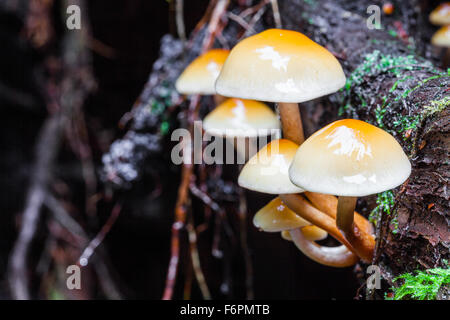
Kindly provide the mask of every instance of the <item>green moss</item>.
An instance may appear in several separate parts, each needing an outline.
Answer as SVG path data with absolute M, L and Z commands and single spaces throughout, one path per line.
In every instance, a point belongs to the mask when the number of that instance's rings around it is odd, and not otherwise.
M 398 77 L 402 74 L 404 70 L 414 70 L 412 69 L 418 66 L 430 68 L 432 64 L 419 65 L 419 61 L 415 59 L 414 55 L 400 56 L 384 55 L 378 49 L 365 56 L 363 61 L 348 77 L 343 90 L 346 94 L 342 106 L 339 111 L 339 115 L 341 115 L 353 108 L 350 102 L 350 94 L 353 88 L 360 85 L 367 80 L 367 77 L 374 77 L 379 75 L 384 72 L 389 72 Z M 361 99 L 363 108 L 368 105 Z M 387 98 L 385 96 L 383 108 L 386 106 Z M 391 91 L 395 90 L 398 83 L 396 83 Z M 380 123 L 382 123 L 382 114 L 380 114 Z M 405 81 L 407 78 L 399 81 Z
M 347 79 L 345 86 L 345 89 L 349 94 L 352 87 L 359 85 L 363 82 L 365 77 L 378 75 L 383 72 L 392 72 L 398 75 L 402 69 L 412 70 L 414 66 L 418 64 L 418 62 L 413 55 L 403 56 L 399 56 L 383 55 L 378 49 L 365 56 L 363 63 L 358 66 L 350 75 Z
M 421 115 L 422 120 L 423 119 L 427 118 L 435 113 L 441 112 L 442 111 L 446 108 L 450 106 L 450 96 L 447 96 L 439 100 L 434 100 L 429 103 L 430 104 L 423 107 L 423 111 Z
M 167 121 L 163 121 L 161 124 L 160 128 L 160 132 L 162 135 L 166 135 L 168 133 L 169 129 L 169 123 Z
M 376 202 L 377 206 L 373 209 L 369 217 L 369 220 L 375 225 L 377 225 L 381 216 L 381 215 L 384 211 L 388 216 L 392 216 L 394 212 L 393 211 L 395 201 L 395 197 L 394 194 L 392 190 L 389 190 L 378 194 Z
M 172 106 L 174 104 L 173 97 L 173 92 L 168 85 L 170 84 L 163 80 L 160 87 L 158 87 L 155 93 L 152 98 L 148 103 L 148 107 L 151 113 L 161 118 L 161 124 L 159 129 L 160 135 L 166 135 L 169 131 L 170 126 L 168 121 L 168 117 L 166 113 L 168 107 Z
M 440 268 L 428 269 L 424 271 L 417 270 L 415 273 L 406 273 L 397 277 L 392 281 L 396 282 L 402 280 L 403 283 L 397 287 L 392 287 L 392 291 L 391 295 L 386 294 L 385 299 L 388 300 L 401 300 L 407 298 L 407 299 L 422 300 L 435 300 L 441 286 L 450 284 L 450 270 L 447 264 L 447 268 Z

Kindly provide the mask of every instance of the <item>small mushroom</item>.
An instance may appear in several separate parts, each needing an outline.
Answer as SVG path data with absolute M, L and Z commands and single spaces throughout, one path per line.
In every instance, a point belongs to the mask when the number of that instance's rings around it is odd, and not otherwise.
M 283 203 L 279 197 L 277 197 L 271 201 L 265 206 L 258 211 L 255 215 L 253 219 L 253 223 L 255 227 L 265 232 L 281 232 L 285 230 L 289 230 L 297 228 L 302 228 L 311 225 L 311 223 L 302 218 L 295 213 L 291 210 Z
M 325 239 L 328 234 L 326 231 L 312 224 L 299 216 L 291 210 L 283 203 L 279 197 L 277 197 L 270 202 L 256 213 L 253 219 L 254 226 L 265 232 L 281 232 L 283 237 L 289 240 L 293 240 L 289 235 L 289 230 L 300 228 L 306 239 L 310 241 L 319 241 Z M 282 232 L 286 232 L 284 237 Z
M 223 49 L 212 49 L 203 54 L 195 59 L 189 64 L 176 81 L 175 86 L 177 91 L 183 94 L 190 95 L 190 94 L 213 95 L 216 103 L 218 104 L 223 101 L 223 97 L 217 95 L 214 86 L 216 80 L 229 53 L 229 50 Z
M 245 136 L 252 137 L 259 135 L 259 130 L 263 132 L 267 130 L 280 128 L 280 124 L 276 115 L 266 104 L 257 101 L 232 98 L 226 100 L 219 105 L 204 118 L 203 125 L 204 130 L 212 135 L 239 137 L 244 132 Z
M 341 266 L 347 266 L 350 262 L 354 264 L 358 258 L 349 251 L 353 250 L 349 243 L 342 235 L 336 227 L 334 220 L 326 214 L 313 207 L 306 199 L 297 193 L 303 192 L 303 190 L 295 186 L 289 179 L 288 170 L 297 149 L 298 145 L 289 140 L 284 139 L 280 139 L 271 142 L 263 148 L 249 160 L 242 170 L 238 179 L 238 183 L 241 187 L 260 192 L 272 194 L 280 194 L 281 200 L 288 199 L 290 202 L 289 208 L 302 218 L 323 229 L 349 248 L 339 250 L 339 253 L 347 252 Z M 315 253 L 319 255 L 313 259 L 326 265 L 331 265 L 330 261 L 336 266 L 336 261 L 340 260 L 334 256 L 328 261 L 323 253 L 317 249 L 317 245 L 311 246 L 308 245 L 305 249 L 309 256 Z M 293 237 L 294 242 L 301 247 L 296 241 L 297 237 Z M 261 223 L 255 223 L 261 228 Z M 293 219 L 299 223 L 300 219 Z M 310 249 L 315 247 L 315 251 Z M 351 261 L 348 257 L 352 257 Z
M 248 161 L 242 169 L 238 178 L 238 184 L 242 187 L 255 191 L 272 194 L 280 194 L 299 193 L 304 190 L 296 186 L 290 181 L 288 174 L 289 166 L 299 145 L 287 139 L 278 139 L 269 143 Z
M 336 225 L 345 237 L 351 244 L 358 255 L 366 261 L 370 261 L 373 255 L 374 243 L 373 236 L 362 228 L 358 228 L 354 222 L 354 213 L 357 197 L 369 195 L 385 191 L 394 188 L 402 183 L 409 177 L 411 170 L 411 165 L 407 157 L 398 143 L 392 136 L 383 130 L 359 120 L 349 119 L 344 119 L 332 123 L 316 132 L 303 143 L 297 151 L 289 171 L 290 180 L 298 186 L 312 192 L 338 195 Z
M 450 64 L 450 25 L 447 25 L 442 27 L 432 36 L 431 42 L 434 46 L 441 47 L 442 47 L 444 51 L 442 60 L 444 68 L 449 66 Z
M 429 18 L 430 22 L 435 25 L 449 25 L 450 23 L 450 2 L 446 2 L 441 4 L 437 7 L 430 13 Z
M 243 159 L 248 159 L 247 155 L 252 156 L 251 152 L 256 152 L 257 143 L 256 139 L 249 140 L 252 138 L 256 138 L 260 136 L 269 136 L 271 130 L 280 128 L 280 124 L 276 114 L 265 104 L 257 101 L 232 98 L 226 100 L 218 106 L 204 118 L 203 127 L 206 133 L 212 136 L 217 136 L 226 137 L 227 141 L 233 138 L 234 146 Z M 239 139 L 244 139 L 244 143 L 240 143 Z M 250 144 L 254 145 L 254 148 L 250 148 Z
M 216 82 L 216 89 L 218 93 L 225 96 L 273 102 L 278 103 L 284 137 L 298 144 L 302 143 L 304 139 L 301 117 L 297 103 L 307 101 L 335 92 L 344 86 L 346 80 L 342 69 L 336 58 L 326 49 L 299 32 L 279 29 L 270 29 L 247 38 L 236 45 L 231 51 Z
M 344 246 L 336 247 L 327 247 L 321 246 L 314 242 L 326 238 L 328 232 L 311 224 L 292 211 L 277 197 L 255 214 L 253 221 L 254 225 L 258 228 L 266 232 L 282 232 L 282 236 L 286 239 L 294 242 L 300 251 L 313 260 L 324 265 L 336 267 L 345 267 L 353 265 L 358 261 L 358 257 L 355 255 Z

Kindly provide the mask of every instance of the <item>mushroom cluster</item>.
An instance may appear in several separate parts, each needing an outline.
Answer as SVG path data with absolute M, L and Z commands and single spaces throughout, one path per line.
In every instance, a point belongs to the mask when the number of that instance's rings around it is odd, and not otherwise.
M 434 46 L 443 48 L 443 67 L 448 67 L 450 64 L 450 2 L 446 2 L 441 4 L 433 10 L 430 14 L 429 19 L 431 23 L 440 27 L 434 34 L 432 37 L 431 42 Z
M 274 199 L 256 213 L 253 220 L 254 226 L 265 232 L 279 232 L 283 238 L 293 242 L 300 251 L 316 262 L 333 267 L 345 267 L 353 265 L 360 259 L 368 262 L 372 261 L 375 244 L 373 229 L 369 221 L 355 211 L 357 197 L 378 193 L 398 186 L 408 178 L 412 166 L 397 141 L 385 131 L 362 121 L 350 119 L 336 121 L 321 129 L 305 140 L 300 112 L 298 103 L 315 99 L 335 92 L 344 86 L 346 79 L 339 61 L 326 49 L 299 32 L 279 29 L 270 29 L 242 40 L 228 53 L 215 82 L 215 90 L 202 90 L 210 94 L 230 98 L 219 104 L 204 120 L 204 128 L 206 133 L 231 139 L 255 137 L 259 135 L 262 129 L 279 129 L 279 122 L 274 112 L 261 101 L 276 103 L 284 138 L 272 140 L 249 159 L 240 172 L 238 183 L 241 187 L 259 192 L 276 195 Z M 176 83 L 180 92 L 193 93 L 200 84 L 187 88 L 185 80 L 195 78 L 188 76 L 189 66 Z M 336 247 L 322 246 L 316 242 L 324 239 L 329 235 L 342 244 Z M 201 75 L 197 70 L 194 75 L 197 79 Z

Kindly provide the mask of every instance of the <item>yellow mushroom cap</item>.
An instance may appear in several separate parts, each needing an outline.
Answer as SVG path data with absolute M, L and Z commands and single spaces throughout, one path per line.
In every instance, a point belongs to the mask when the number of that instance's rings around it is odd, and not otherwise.
M 306 226 L 301 228 L 302 233 L 304 237 L 308 240 L 313 241 L 318 241 L 323 240 L 328 237 L 328 233 L 324 230 L 314 225 L 309 225 L 311 226 Z M 281 237 L 286 240 L 291 241 L 292 241 L 292 238 L 288 230 L 283 230 L 281 233 Z
M 432 11 L 429 17 L 429 19 L 432 24 L 439 25 L 446 25 L 450 24 L 450 2 L 446 2 L 441 4 Z
M 280 194 L 299 193 L 304 191 L 296 186 L 289 180 L 289 167 L 299 145 L 287 139 L 279 139 L 271 142 L 264 147 L 248 161 L 240 173 L 238 183 L 241 187 L 260 192 L 272 194 Z
M 260 135 L 269 135 L 269 129 L 279 129 L 280 125 L 277 115 L 265 104 L 257 101 L 232 98 L 226 100 L 218 106 L 206 116 L 203 122 L 203 127 L 206 132 L 212 135 L 218 135 L 232 137 L 252 137 Z
M 216 80 L 229 53 L 229 50 L 221 49 L 212 49 L 192 61 L 179 77 L 176 82 L 175 85 L 177 91 L 183 94 L 193 94 L 212 95 L 216 93 L 214 86 Z
M 336 91 L 345 85 L 345 75 L 337 59 L 326 49 L 299 32 L 279 29 L 270 29 L 247 38 L 236 45 L 231 51 L 216 82 L 216 89 L 218 93 L 224 96 L 275 102 L 304 102 Z
M 307 240 L 316 241 L 324 240 L 328 235 L 328 233 L 324 230 L 314 225 L 309 225 L 311 226 L 306 226 L 300 229 Z
M 293 183 L 308 191 L 343 196 L 363 196 L 377 193 L 394 188 L 404 182 L 410 174 L 411 170 L 410 162 L 395 138 L 383 130 L 359 120 L 347 119 L 334 122 L 321 129 L 308 138 L 299 148 L 295 156 L 289 171 L 290 178 Z
M 271 201 L 265 206 L 256 213 L 253 219 L 254 226 L 266 232 L 279 232 L 285 230 L 290 230 L 310 225 L 312 224 L 299 216 L 287 207 L 282 201 L 279 196 Z
M 446 25 L 448 26 L 441 27 L 433 36 L 431 40 L 431 43 L 436 46 L 445 47 L 450 47 L 450 25 Z

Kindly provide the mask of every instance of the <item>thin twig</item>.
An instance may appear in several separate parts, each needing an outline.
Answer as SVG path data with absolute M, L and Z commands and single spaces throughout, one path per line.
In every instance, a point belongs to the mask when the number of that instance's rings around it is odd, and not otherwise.
M 244 192 L 242 188 L 239 188 L 239 209 L 238 216 L 239 214 L 240 235 L 240 239 L 242 251 L 244 256 L 246 275 L 245 284 L 246 282 L 246 289 L 247 299 L 250 300 L 254 299 L 253 282 L 253 266 L 248 245 L 247 234 L 247 204 Z
M 275 23 L 276 28 L 281 29 L 282 27 L 282 23 L 277 0 L 271 0 L 271 4 L 272 6 Z
M 67 119 L 63 120 L 59 115 L 55 115 L 46 120 L 39 137 L 36 152 L 37 160 L 32 178 L 31 186 L 28 192 L 21 224 L 19 235 L 14 246 L 10 260 L 10 281 L 11 291 L 15 299 L 31 299 L 29 289 L 26 264 L 29 248 L 36 231 L 40 216 L 41 207 L 43 203 L 50 178 L 51 169 L 61 142 L 62 130 Z
M 187 209 L 189 197 L 189 185 L 194 166 L 193 163 L 193 159 L 192 148 L 183 148 L 184 152 L 189 152 L 189 154 L 183 154 L 184 159 L 190 159 L 187 164 L 185 161 L 182 166 L 181 181 L 178 191 L 177 201 L 175 205 L 175 218 L 172 226 L 171 245 L 171 257 L 169 261 L 169 265 L 166 279 L 166 283 L 162 300 L 169 300 L 172 298 L 175 285 L 179 262 L 180 246 L 180 230 L 184 227 L 186 220 Z M 193 123 L 199 108 L 199 96 L 197 95 L 192 98 L 188 111 L 189 113 L 188 118 L 190 121 L 189 131 L 193 137 L 193 129 L 194 131 Z M 190 141 L 183 141 L 184 144 L 192 142 Z
M 103 226 L 98 234 L 92 239 L 87 247 L 86 247 L 77 262 L 82 266 L 87 266 L 91 257 L 94 253 L 96 248 L 102 243 L 105 237 L 109 232 L 116 221 L 121 211 L 122 207 L 121 203 L 116 203 L 111 212 L 111 214 Z
M 59 201 L 51 194 L 47 193 L 45 199 L 45 205 L 49 208 L 53 215 L 53 218 L 74 236 L 78 241 L 80 247 L 86 246 L 88 243 L 88 235 L 75 219 L 74 220 L 71 216 Z M 122 299 L 122 295 L 118 289 L 111 276 L 107 266 L 100 257 L 103 256 L 103 249 L 101 246 L 97 248 L 97 254 L 92 257 L 92 264 L 94 267 L 104 294 L 110 299 Z
M 236 22 L 240 25 L 245 29 L 245 33 L 249 32 L 254 33 L 255 33 L 255 30 L 241 17 L 231 12 L 228 12 L 227 15 L 230 19 Z
M 264 13 L 266 9 L 266 6 L 262 6 L 253 16 L 249 23 L 249 26 L 252 28 L 249 30 L 254 30 L 254 26 L 260 19 Z M 248 36 L 249 34 L 249 32 L 247 30 L 241 38 L 244 38 Z
M 242 18 L 246 18 L 247 16 L 255 13 L 256 12 L 260 11 L 261 8 L 267 5 L 270 1 L 271 0 L 262 0 L 261 2 L 254 6 L 246 9 L 242 11 L 240 15 Z
M 201 268 L 201 264 L 198 250 L 197 245 L 197 235 L 194 228 L 194 224 L 192 215 L 191 214 L 186 227 L 187 231 L 190 245 L 190 252 L 193 270 L 198 284 L 201 292 L 205 300 L 211 300 L 211 295 L 204 276 L 203 272 Z
M 211 48 L 214 42 L 215 37 L 219 29 L 219 22 L 226 12 L 230 0 L 218 0 L 218 1 L 212 13 L 211 19 L 208 25 L 207 34 L 204 39 L 202 48 L 202 52 L 206 52 L 210 48 Z
M 176 21 L 177 31 L 178 35 L 183 42 L 186 41 L 186 37 L 184 19 L 184 0 L 176 0 Z

